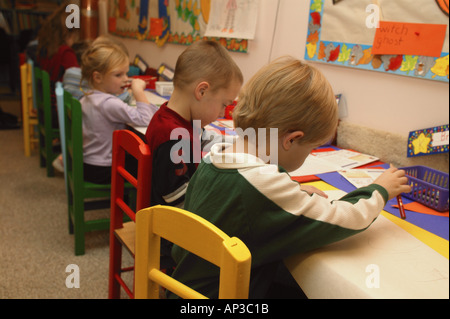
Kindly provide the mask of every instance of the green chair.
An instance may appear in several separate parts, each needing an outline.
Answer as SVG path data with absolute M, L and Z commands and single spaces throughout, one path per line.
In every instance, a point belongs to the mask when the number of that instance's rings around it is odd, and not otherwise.
M 37 67 L 34 68 L 35 86 L 35 93 L 38 118 L 39 153 L 41 167 L 46 167 L 48 177 L 52 177 L 55 175 L 52 163 L 53 161 L 60 153 L 59 147 L 54 147 L 52 142 L 60 137 L 59 128 L 52 127 L 52 114 L 51 97 L 50 80 L 47 72 Z
M 110 223 L 109 217 L 98 219 L 86 219 L 85 212 L 91 210 L 105 209 L 110 207 L 110 203 L 111 185 L 96 184 L 84 181 L 83 166 L 83 145 L 82 122 L 82 113 L 80 101 L 72 97 L 70 93 L 64 91 L 65 146 L 66 150 L 66 168 L 67 180 L 66 185 L 68 197 L 69 232 L 74 234 L 75 246 L 75 255 L 83 255 L 85 252 L 85 233 L 92 231 L 109 229 Z

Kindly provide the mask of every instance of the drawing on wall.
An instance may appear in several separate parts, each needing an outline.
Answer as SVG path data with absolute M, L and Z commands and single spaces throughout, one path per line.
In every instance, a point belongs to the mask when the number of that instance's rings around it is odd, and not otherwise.
M 414 2 L 414 7 L 409 0 L 390 1 L 386 0 L 343 0 L 339 1 L 327 0 L 311 0 L 309 23 L 305 55 L 306 60 L 328 63 L 336 65 L 369 70 L 446 82 L 449 82 L 449 45 L 448 0 L 437 1 L 421 0 Z M 390 49 L 397 50 L 396 54 L 374 54 L 374 45 L 383 40 L 383 50 Z M 369 26 L 375 16 L 379 17 L 378 28 Z M 426 52 L 419 50 L 424 48 L 430 49 Z M 432 43 L 434 48 L 424 43 Z
M 109 13 L 109 32 L 118 36 L 156 42 L 157 46 L 162 46 L 166 43 L 189 45 L 198 40 L 207 38 L 217 40 L 229 50 L 239 52 L 247 52 L 248 40 L 244 38 L 237 38 L 227 33 L 223 35 L 208 36 L 205 34 L 209 23 L 211 19 L 211 13 L 213 5 L 216 1 L 206 0 L 115 0 L 111 2 Z M 233 0 L 239 5 L 240 0 Z M 230 23 L 235 23 L 237 16 L 236 15 L 234 20 Z M 247 0 L 247 2 L 252 2 L 256 0 Z
M 246 39 L 254 39 L 256 29 L 257 15 L 259 2 L 256 0 L 216 0 L 211 3 L 211 8 L 206 32 L 206 36 Z

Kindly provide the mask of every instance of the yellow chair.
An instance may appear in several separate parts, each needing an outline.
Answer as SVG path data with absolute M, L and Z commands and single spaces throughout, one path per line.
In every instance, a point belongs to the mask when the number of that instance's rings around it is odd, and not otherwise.
M 219 299 L 248 299 L 251 263 L 251 254 L 245 244 L 239 239 L 235 237 L 231 238 L 214 225 L 199 216 L 185 210 L 173 207 L 159 205 L 148 208 L 139 211 L 136 216 L 135 271 L 135 299 L 159 299 L 159 286 L 164 287 L 184 299 L 202 299 L 206 297 L 160 271 L 160 241 L 161 237 L 220 267 Z
M 29 157 L 31 154 L 31 150 L 37 148 L 38 143 L 39 141 L 36 135 L 36 129 L 38 124 L 38 120 L 35 111 L 33 115 L 33 96 L 32 67 L 30 63 L 26 62 L 20 66 L 21 86 L 22 117 L 24 139 L 24 148 L 25 156 Z

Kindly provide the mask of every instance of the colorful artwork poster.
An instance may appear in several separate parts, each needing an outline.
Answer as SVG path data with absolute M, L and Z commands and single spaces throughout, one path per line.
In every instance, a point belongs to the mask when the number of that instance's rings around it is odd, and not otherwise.
M 430 128 L 413 131 L 409 133 L 408 143 L 407 156 L 412 157 L 428 155 L 434 154 L 445 153 L 449 152 L 449 124 Z
M 155 42 L 158 46 L 162 46 L 166 43 L 189 45 L 201 39 L 211 39 L 219 42 L 229 50 L 236 52 L 247 52 L 248 43 L 248 39 L 242 39 L 219 37 L 207 37 L 205 34 L 209 20 L 210 9 L 212 0 L 112 0 L 109 9 L 109 33 L 123 37 L 151 41 Z
M 435 1 L 419 0 L 412 10 L 411 6 L 405 8 L 406 0 L 389 1 L 381 0 L 376 1 L 380 4 L 383 20 L 402 20 L 407 16 L 406 22 L 418 22 L 414 20 L 422 20 L 426 23 L 431 23 L 441 19 L 446 21 L 447 29 L 446 39 L 441 54 L 437 57 L 401 54 L 378 55 L 372 54 L 372 49 L 376 28 L 368 28 L 365 24 L 370 18 L 374 11 L 366 10 L 375 2 L 367 0 L 348 0 L 335 2 L 331 0 L 310 0 L 309 22 L 305 54 L 305 59 L 307 60 L 360 69 L 445 82 L 449 83 L 448 21 L 448 17 Z M 433 15 L 425 18 L 423 12 L 433 12 Z M 356 21 L 363 24 L 358 26 L 351 24 Z M 392 12 L 392 16 L 388 16 L 388 12 Z
M 245 39 L 254 39 L 256 31 L 257 18 L 259 1 L 257 0 L 214 0 L 211 4 L 210 14 L 206 32 L 206 36 Z

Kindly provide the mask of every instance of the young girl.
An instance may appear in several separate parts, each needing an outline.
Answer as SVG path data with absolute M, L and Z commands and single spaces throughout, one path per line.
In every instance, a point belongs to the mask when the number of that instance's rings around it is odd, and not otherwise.
M 139 79 L 133 79 L 131 83 L 131 89 L 136 101 L 136 107 L 129 106 L 116 96 L 123 93 L 125 87 L 129 82 L 127 75 L 129 68 L 129 57 L 117 42 L 101 40 L 103 41 L 94 41 L 91 47 L 82 54 L 82 80 L 87 80 L 91 89 L 81 100 L 83 115 L 83 144 L 84 166 L 84 177 L 85 181 L 102 184 L 107 184 L 111 182 L 112 144 L 112 135 L 115 130 L 125 129 L 127 123 L 142 126 L 147 126 L 153 115 L 157 111 L 157 107 L 149 103 L 144 92 L 146 86 L 145 82 Z

